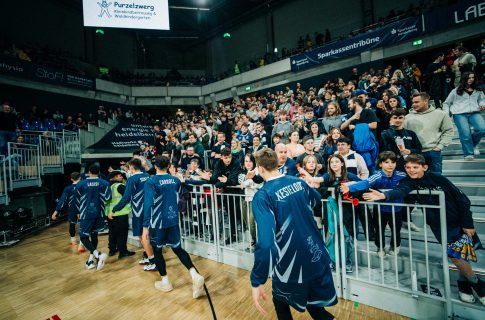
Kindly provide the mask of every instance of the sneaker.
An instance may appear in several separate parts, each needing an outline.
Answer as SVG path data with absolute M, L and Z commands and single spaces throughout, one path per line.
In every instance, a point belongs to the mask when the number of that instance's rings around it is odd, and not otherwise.
M 97 264 L 97 269 L 98 271 L 102 269 L 104 267 L 106 259 L 107 259 L 107 255 L 105 253 L 101 253 L 98 255 Z
M 95 264 L 93 260 L 90 260 L 86 261 L 85 265 L 87 270 L 93 269 L 95 268 Z
M 163 283 L 164 282 L 160 280 L 155 282 L 155 288 L 159 290 L 164 292 L 168 292 L 173 290 L 173 287 L 170 281 Z
M 142 265 L 146 265 L 150 263 L 149 259 L 146 257 L 144 257 L 137 262 Z
M 390 250 L 388 252 L 389 255 L 398 255 L 400 251 L 400 247 L 395 247 L 397 248 L 390 248 Z
M 77 246 L 78 244 L 76 240 L 76 239 L 72 240 L 71 239 L 70 245 L 73 246 Z
M 157 269 L 156 265 L 154 264 L 148 263 L 150 264 L 146 264 L 143 269 L 145 271 L 156 271 Z
M 205 281 L 204 277 L 197 273 L 196 273 L 193 278 L 193 287 L 192 285 L 193 293 L 193 298 L 196 299 L 204 294 L 204 281 Z
M 383 258 L 381 259 L 385 258 L 386 254 L 385 250 L 383 250 L 377 249 L 377 256 L 378 254 L 379 258 Z
M 353 273 L 353 269 L 352 265 L 346 265 L 346 272 L 347 274 L 351 274 Z
M 86 248 L 84 246 L 81 242 L 79 242 L 78 251 L 78 253 L 81 253 L 86 252 Z
M 472 161 L 476 159 L 475 158 L 473 155 L 469 155 L 467 156 L 466 157 L 465 155 L 464 160 L 468 161 Z
M 474 155 L 478 155 L 477 156 L 481 154 L 479 149 L 480 148 L 476 147 L 474 149 Z
M 468 303 L 475 303 L 475 299 L 473 293 L 471 284 L 467 281 L 462 281 L 458 280 L 457 283 L 458 283 L 459 297 L 461 301 Z
M 475 292 L 478 297 L 479 301 L 484 305 L 485 305 L 485 282 L 479 279 L 477 283 L 469 283 Z

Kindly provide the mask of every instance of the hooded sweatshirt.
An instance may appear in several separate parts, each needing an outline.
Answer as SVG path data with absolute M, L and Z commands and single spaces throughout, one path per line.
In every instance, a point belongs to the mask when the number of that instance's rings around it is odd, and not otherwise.
M 271 137 L 273 137 L 275 134 L 281 132 L 279 131 L 283 131 L 284 133 L 281 139 L 281 143 L 285 143 L 284 144 L 288 143 L 288 140 L 289 134 L 293 128 L 293 126 L 291 122 L 287 121 L 280 121 L 276 124 L 275 124 L 273 128 Z
M 442 150 L 451 143 L 453 135 L 453 125 L 451 119 L 447 113 L 441 110 L 438 110 L 430 106 L 428 110 L 419 113 L 411 109 L 409 114 L 406 116 L 406 120 L 404 124 L 404 128 L 414 131 L 420 140 L 422 147 L 422 153 L 436 149 Z

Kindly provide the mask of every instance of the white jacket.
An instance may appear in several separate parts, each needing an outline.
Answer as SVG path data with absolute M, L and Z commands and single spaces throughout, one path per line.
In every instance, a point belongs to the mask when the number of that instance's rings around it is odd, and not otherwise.
M 457 94 L 455 87 L 450 93 L 446 99 L 443 103 L 443 111 L 447 112 L 451 112 L 453 114 L 459 114 L 480 112 L 480 106 L 485 106 L 485 94 L 481 91 L 474 90 L 471 95 L 464 91 L 461 96 Z

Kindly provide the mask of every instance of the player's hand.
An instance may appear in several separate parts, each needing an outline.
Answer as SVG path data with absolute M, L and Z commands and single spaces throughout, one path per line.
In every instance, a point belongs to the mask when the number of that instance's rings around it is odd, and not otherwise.
M 267 314 L 266 310 L 260 305 L 260 299 L 267 301 L 267 296 L 265 291 L 263 285 L 261 285 L 255 288 L 253 286 L 252 291 L 252 293 L 253 301 L 255 305 L 259 312 L 265 315 Z
M 371 191 L 363 194 L 363 199 L 367 201 L 372 201 L 385 200 L 385 195 L 382 193 L 372 189 L 368 189 Z
M 475 229 L 473 227 L 472 229 L 462 228 L 463 232 L 469 237 L 471 238 L 473 237 L 475 233 Z
M 113 212 L 110 212 L 108 216 L 109 221 L 110 220 L 113 220 Z
M 252 171 L 248 171 L 246 175 L 247 179 L 251 179 L 255 177 L 255 175 L 256 175 L 254 170 L 250 170 Z
M 54 211 L 51 216 L 52 221 L 53 220 L 56 220 L 57 218 L 57 211 Z
M 341 193 L 343 193 L 344 194 L 349 192 L 350 191 L 349 187 L 347 183 L 343 183 L 340 185 L 340 189 Z
M 145 240 L 143 241 L 148 242 L 149 238 L 149 231 L 147 227 L 144 227 L 143 229 L 142 236 L 142 240 Z
M 77 214 L 77 220 L 80 220 L 80 214 Z

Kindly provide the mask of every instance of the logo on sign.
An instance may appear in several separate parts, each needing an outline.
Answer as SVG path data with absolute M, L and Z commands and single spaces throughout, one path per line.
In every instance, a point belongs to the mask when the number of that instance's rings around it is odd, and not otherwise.
M 108 4 L 107 0 L 102 0 L 100 4 L 100 2 L 97 2 L 101 10 L 100 14 L 97 16 L 102 18 L 105 13 L 108 18 L 111 18 L 111 16 L 108 9 L 112 4 L 110 1 Z

